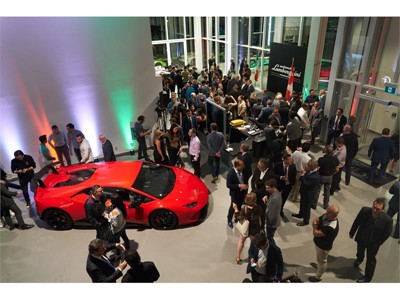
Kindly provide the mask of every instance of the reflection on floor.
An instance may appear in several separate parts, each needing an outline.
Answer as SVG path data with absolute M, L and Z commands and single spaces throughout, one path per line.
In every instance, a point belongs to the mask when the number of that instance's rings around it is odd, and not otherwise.
M 238 266 L 235 261 L 238 233 L 226 226 L 226 218 L 229 202 L 229 196 L 224 177 L 220 177 L 216 184 L 212 184 L 207 169 L 207 154 L 203 151 L 202 164 L 203 178 L 210 191 L 210 205 L 208 215 L 204 222 L 196 226 L 169 231 L 158 231 L 151 229 L 128 229 L 127 233 L 133 244 L 137 248 L 143 260 L 153 260 L 161 273 L 160 282 L 178 283 L 189 282 L 199 282 L 240 283 L 246 276 L 246 262 Z M 28 231 L 0 229 L 1 249 L 1 282 L 91 282 L 85 271 L 88 244 L 95 236 L 95 230 L 74 229 L 62 232 L 51 231 L 37 216 L 35 206 L 28 212 L 23 204 L 23 198 L 19 197 L 17 201 L 23 212 L 24 218 L 31 223 L 35 223 L 36 227 Z M 322 282 L 351 283 L 362 276 L 365 265 L 364 261 L 358 271 L 352 267 L 356 251 L 356 243 L 348 237 L 349 229 L 361 206 L 370 206 L 375 197 L 385 196 L 389 199 L 388 189 L 392 183 L 377 189 L 367 185 L 353 177 L 349 186 L 341 184 L 341 191 L 331 197 L 331 203 L 339 205 L 341 210 L 339 215 L 340 231 L 329 256 L 328 267 Z M 299 204 L 288 201 L 284 211 L 289 220 L 278 229 L 275 237 L 277 245 L 282 249 L 285 264 L 284 277 L 297 271 L 304 282 L 315 272 L 316 255 L 310 226 L 300 227 L 296 226 L 296 220 L 291 217 L 291 213 L 298 212 Z M 380 249 L 377 258 L 377 265 L 373 282 L 399 282 L 399 246 L 398 241 L 390 237 Z M 321 194 L 317 209 L 312 211 L 312 219 L 324 213 Z M 247 239 L 242 257 L 246 259 L 249 243 Z M 320 147 L 313 147 L 319 151 L 311 154 L 317 159 L 321 154 Z M 225 176 L 228 169 L 223 167 Z M 191 170 L 187 162 L 186 168 Z M 127 156 L 131 159 L 137 157 Z

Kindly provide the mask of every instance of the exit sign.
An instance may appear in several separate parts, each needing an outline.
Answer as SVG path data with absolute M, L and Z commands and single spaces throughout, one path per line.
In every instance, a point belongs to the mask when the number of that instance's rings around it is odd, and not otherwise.
M 396 94 L 396 85 L 390 86 L 392 85 L 385 84 L 385 92 L 392 94 Z

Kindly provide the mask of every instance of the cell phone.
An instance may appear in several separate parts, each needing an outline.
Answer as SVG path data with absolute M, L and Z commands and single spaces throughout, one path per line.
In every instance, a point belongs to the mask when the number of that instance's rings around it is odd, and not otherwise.
M 253 263 L 252 262 L 251 267 L 253 267 L 253 268 L 257 266 L 257 263 Z

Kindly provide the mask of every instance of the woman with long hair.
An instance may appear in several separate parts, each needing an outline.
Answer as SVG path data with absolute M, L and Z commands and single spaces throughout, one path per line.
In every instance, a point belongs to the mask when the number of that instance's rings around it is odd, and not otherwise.
M 108 242 L 119 243 L 121 237 L 123 239 L 125 248 L 130 250 L 130 241 L 126 233 L 126 217 L 127 213 L 125 205 L 123 202 L 122 198 L 119 194 L 111 195 L 111 198 L 106 201 L 105 205 L 106 209 L 104 215 L 105 218 L 108 219 L 109 224 L 111 233 L 112 234 Z M 115 255 L 116 260 L 120 254 L 117 248 Z
M 233 207 L 235 211 L 235 216 L 237 216 L 239 222 L 244 220 L 244 219 L 249 221 L 249 236 L 252 240 L 256 234 L 261 232 L 263 227 L 262 217 L 262 213 L 261 208 L 257 206 L 256 201 L 257 203 L 257 197 L 255 193 L 250 193 L 246 195 L 245 201 L 245 205 L 243 205 L 240 211 L 237 206 L 233 203 Z M 240 264 L 241 260 L 240 257 L 243 250 L 244 244 L 247 237 L 244 237 L 241 233 L 240 235 L 237 248 L 236 264 Z
M 162 137 L 163 133 L 164 132 L 159 129 L 157 129 L 153 137 L 153 154 L 155 163 L 167 165 L 169 165 L 169 159 L 166 152 L 166 148 Z
M 240 95 L 238 98 L 238 112 L 237 116 L 242 119 L 247 116 L 247 106 L 245 101 L 244 96 Z
M 179 154 L 182 150 L 183 139 L 179 125 L 175 123 L 173 123 L 170 128 L 167 132 L 162 135 L 167 138 L 167 149 L 171 167 L 177 164 Z

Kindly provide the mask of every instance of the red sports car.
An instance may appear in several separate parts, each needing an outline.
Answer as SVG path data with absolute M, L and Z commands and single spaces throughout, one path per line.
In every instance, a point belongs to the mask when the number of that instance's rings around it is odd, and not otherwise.
M 56 169 L 52 166 L 45 167 L 36 175 L 31 185 L 34 193 L 38 213 L 41 218 L 53 228 L 59 230 L 71 229 L 76 221 L 85 221 L 85 214 L 84 203 L 88 199 L 92 186 L 99 185 L 103 187 L 104 194 L 108 198 L 113 194 L 121 194 L 127 209 L 127 222 L 139 224 L 148 225 L 156 229 L 172 229 L 180 225 L 194 223 L 204 219 L 207 213 L 208 201 L 208 189 L 202 181 L 191 173 L 183 169 L 138 161 L 119 161 L 115 162 L 92 163 L 69 166 Z

